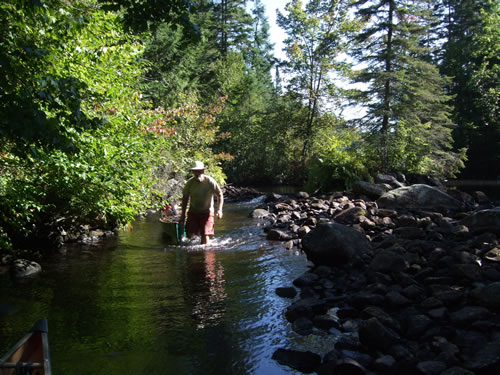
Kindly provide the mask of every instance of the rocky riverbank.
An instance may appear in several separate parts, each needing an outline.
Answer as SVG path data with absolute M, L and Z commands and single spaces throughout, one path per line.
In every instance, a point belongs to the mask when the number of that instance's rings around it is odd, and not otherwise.
M 357 183 L 352 192 L 342 192 L 310 197 L 304 192 L 291 198 L 270 194 L 263 205 L 254 210 L 251 215 L 264 221 L 268 240 L 283 241 L 286 247 L 301 249 L 314 264 L 309 271 L 289 284 L 275 290 L 277 294 L 292 301 L 283 314 L 299 335 L 331 334 L 338 339 L 327 355 L 297 351 L 292 348 L 280 348 L 272 357 L 282 364 L 306 373 L 331 374 L 499 374 L 500 367 L 500 202 L 491 202 L 484 194 L 477 192 L 471 195 L 456 191 L 445 192 L 438 188 L 422 184 L 407 186 L 389 176 L 379 176 L 379 184 Z

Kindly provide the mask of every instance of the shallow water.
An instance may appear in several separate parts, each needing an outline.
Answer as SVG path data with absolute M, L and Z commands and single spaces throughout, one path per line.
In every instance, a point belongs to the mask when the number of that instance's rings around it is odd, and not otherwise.
M 280 374 L 296 373 L 271 359 L 273 352 L 280 347 L 301 350 L 326 350 L 330 347 L 322 336 L 301 337 L 293 332 L 282 312 L 292 301 L 276 297 L 275 287 L 292 285 L 292 281 L 308 269 L 309 264 L 302 255 L 265 240 L 264 233 L 248 215 L 256 202 L 242 204 L 226 204 L 223 220 L 216 220 L 216 236 L 211 245 L 167 246 L 164 242 L 158 214 L 138 219 L 129 230 L 120 232 L 118 236 L 95 245 L 68 247 L 59 255 L 43 264 L 44 270 L 39 276 L 23 280 L 13 280 L 6 274 L 0 276 L 0 353 L 5 353 L 39 318 L 48 317 L 50 348 L 54 374 Z

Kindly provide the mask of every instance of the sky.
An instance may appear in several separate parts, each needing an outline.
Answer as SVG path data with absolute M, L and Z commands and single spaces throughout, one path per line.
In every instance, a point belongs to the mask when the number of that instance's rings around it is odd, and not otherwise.
M 261 0 L 261 1 L 265 7 L 267 17 L 270 27 L 270 40 L 274 45 L 274 56 L 282 60 L 286 59 L 286 54 L 282 51 L 284 46 L 283 41 L 286 37 L 285 31 L 276 24 L 276 9 L 279 9 L 281 13 L 285 13 L 284 9 L 286 4 L 292 0 Z M 346 119 L 352 119 L 365 115 L 365 110 L 355 106 L 343 109 L 342 116 Z M 248 5 L 251 10 L 253 8 L 254 2 L 250 1 Z M 338 81 L 338 84 L 342 86 L 347 87 L 345 82 Z M 336 114 L 340 114 L 338 109 Z
M 276 9 L 279 9 L 283 14 L 285 6 L 290 0 L 261 0 L 266 10 L 266 14 L 270 27 L 270 39 L 273 44 L 274 42 L 274 53 L 277 58 L 284 59 L 286 54 L 282 51 L 284 45 L 282 41 L 285 39 L 286 35 L 283 29 L 280 28 L 276 23 Z M 253 7 L 253 1 L 252 4 Z

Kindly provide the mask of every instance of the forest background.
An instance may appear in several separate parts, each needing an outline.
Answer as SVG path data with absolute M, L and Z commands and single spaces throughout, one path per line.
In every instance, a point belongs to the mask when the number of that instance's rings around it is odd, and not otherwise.
M 430 175 L 439 178 L 498 179 L 500 175 L 500 133 L 499 112 L 500 1 L 489 0 L 291 0 L 277 17 L 277 24 L 286 32 L 284 60 L 274 57 L 264 6 L 260 1 L 228 0 L 0 0 L 0 249 L 20 248 L 40 239 L 52 242 L 56 237 L 81 225 L 110 228 L 130 222 L 140 212 L 176 200 L 187 170 L 194 160 L 203 160 L 216 180 L 247 186 L 289 184 L 311 191 L 342 189 L 359 179 L 369 180 L 372 174 L 395 172 Z M 360 109 L 358 118 L 344 119 L 342 111 L 353 105 Z

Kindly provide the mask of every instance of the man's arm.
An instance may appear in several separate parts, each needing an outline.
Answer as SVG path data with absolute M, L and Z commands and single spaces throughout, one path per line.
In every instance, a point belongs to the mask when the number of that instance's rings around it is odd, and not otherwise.
M 189 196 L 187 195 L 183 195 L 182 200 L 181 207 L 181 211 L 180 222 L 184 222 L 185 221 L 187 206 L 189 198 Z
M 218 204 L 217 213 L 217 217 L 220 219 L 222 219 L 223 215 L 223 205 L 224 201 L 222 189 L 218 186 L 217 187 L 216 191 Z

